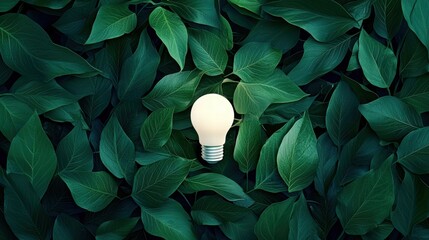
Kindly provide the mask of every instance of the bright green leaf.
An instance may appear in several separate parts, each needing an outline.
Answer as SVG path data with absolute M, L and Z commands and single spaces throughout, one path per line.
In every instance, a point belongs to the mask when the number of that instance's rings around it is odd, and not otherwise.
M 157 110 L 156 110 L 150 114 L 144 122 L 141 128 L 140 133 L 144 148 L 148 150 L 152 150 L 160 148 L 166 144 L 172 132 L 173 122 L 173 118 L 174 108 L 162 108 Z

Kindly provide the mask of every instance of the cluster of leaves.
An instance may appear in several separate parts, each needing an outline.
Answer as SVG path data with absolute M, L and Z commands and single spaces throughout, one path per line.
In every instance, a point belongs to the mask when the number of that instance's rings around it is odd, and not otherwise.
M 362 239 L 402 238 L 425 239 L 429 236 L 429 177 L 429 114 L 429 18 L 424 14 L 429 8 L 428 0 L 204 0 L 1 0 L 0 8 L 0 239 L 257 239 L 343 239 L 350 235 L 360 235 Z M 198 138 L 190 123 L 190 105 L 201 95 L 215 92 L 232 100 L 238 120 L 228 134 L 223 162 L 210 166 L 199 158 Z

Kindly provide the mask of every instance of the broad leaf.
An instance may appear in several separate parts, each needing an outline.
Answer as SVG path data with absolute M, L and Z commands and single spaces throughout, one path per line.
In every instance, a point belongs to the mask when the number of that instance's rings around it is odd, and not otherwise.
M 375 228 L 378 224 L 382 223 L 385 218 L 389 216 L 394 200 L 394 195 L 392 171 L 391 167 L 393 156 L 391 156 L 377 169 L 373 169 L 365 175 L 357 179 L 351 183 L 345 186 L 338 196 L 338 204 L 335 210 L 346 233 L 352 235 L 361 235 L 366 233 Z
M 326 115 L 326 127 L 330 137 L 334 143 L 338 146 L 342 146 L 343 145 L 357 134 L 359 126 L 360 116 L 358 109 L 359 103 L 358 99 L 350 88 L 347 83 L 342 81 L 338 83 L 338 84 L 330 99 Z
M 162 205 L 156 208 L 149 208 L 141 206 L 141 217 L 145 230 L 149 233 L 155 236 L 161 237 L 167 239 L 176 240 L 187 239 L 192 240 L 197 238 L 194 232 L 190 217 L 187 213 L 179 203 L 171 199 L 170 199 Z
M 151 164 L 142 166 L 137 172 L 134 177 L 134 182 L 132 192 L 132 197 L 140 206 L 153 207 L 157 206 L 166 201 L 169 196 L 175 192 L 180 185 L 185 179 L 191 167 L 191 162 L 187 160 L 179 158 L 169 158 Z
M 277 164 L 280 175 L 288 187 L 288 191 L 291 192 L 299 191 L 310 185 L 314 178 L 319 161 L 316 146 L 316 137 L 307 111 L 302 118 L 296 121 L 288 133 L 284 137 L 280 145 L 277 157 Z
M 328 42 L 344 34 L 353 27 L 357 27 L 357 23 L 349 13 L 338 3 L 332 0 L 316 0 L 311 2 L 311 3 L 298 0 L 290 0 L 286 1 L 276 1 L 262 8 L 271 15 L 280 17 L 282 18 L 291 24 L 302 28 L 311 34 L 317 41 L 324 42 Z
M 215 34 L 205 30 L 189 30 L 189 44 L 195 65 L 206 74 L 210 76 L 214 76 L 219 75 L 223 73 L 226 67 L 228 59 L 228 56 L 221 39 Z
M 138 217 L 132 217 L 134 218 L 129 218 L 119 219 L 107 221 L 101 224 L 98 228 L 96 232 L 96 240 L 104 240 L 119 239 L 123 239 L 127 237 L 133 229 L 137 223 L 139 219 Z
M 0 121 L 0 130 L 3 135 L 10 141 L 12 140 L 21 128 L 27 121 L 30 118 L 34 111 L 26 104 L 22 102 L 11 96 L 0 96 L 0 114 L 2 121 Z
M 92 44 L 106 40 L 114 38 L 119 37 L 134 30 L 137 24 L 137 17 L 134 12 L 130 11 L 127 4 L 118 4 L 116 5 L 102 5 L 98 11 L 97 15 L 94 22 L 90 35 L 85 44 Z
M 7 173 L 13 173 L 22 174 L 32 185 L 39 198 L 41 199 L 45 193 L 57 167 L 57 158 L 52 144 L 44 131 L 37 113 L 34 113 L 13 139 L 10 146 L 7 163 Z
M 359 110 L 366 119 L 371 127 L 381 139 L 388 141 L 394 141 L 399 140 L 411 131 L 415 130 L 423 125 L 420 115 L 410 106 L 406 104 L 396 97 L 388 96 L 384 96 L 374 101 L 359 106 Z
M 99 72 L 81 57 L 67 48 L 54 44 L 51 40 L 48 35 L 41 27 L 26 16 L 21 14 L 10 13 L 0 16 L 0 30 L 1 34 L 0 43 L 0 53 L 4 61 L 10 68 L 24 76 L 39 77 L 43 79 L 51 79 L 64 75 L 77 74 L 94 75 Z
M 358 58 L 364 74 L 367 80 L 373 85 L 382 88 L 389 88 L 396 74 L 397 63 L 397 59 L 393 51 L 389 48 L 383 45 L 366 33 L 363 29 L 360 34 L 359 41 L 359 47 Z
M 271 75 L 278 64 L 281 58 L 281 52 L 277 50 L 272 49 L 269 44 L 263 43 L 252 42 L 246 44 L 240 48 L 237 52 L 234 57 L 233 69 L 233 73 L 238 76 L 242 79 L 249 81 L 255 80 L 260 81 L 264 80 Z
M 93 168 L 93 152 L 89 144 L 88 138 L 86 132 L 77 126 L 59 142 L 57 147 L 56 152 L 58 159 L 58 173 L 72 173 L 87 172 L 91 172 Z
M 60 175 L 62 179 L 67 185 L 71 193 L 74 200 L 78 206 L 89 211 L 93 212 L 97 212 L 105 208 L 117 195 L 118 185 L 115 181 L 112 176 L 106 172 L 100 171 L 98 172 L 83 172 L 70 174 L 70 173 Z
M 408 31 L 405 37 L 403 46 L 402 47 L 400 55 L 400 65 L 399 74 L 403 77 L 407 78 L 408 77 L 417 77 L 425 73 L 429 72 L 429 62 L 428 53 L 425 48 L 425 47 L 420 41 L 417 37 L 412 31 Z
M 148 150 L 153 150 L 158 149 L 165 145 L 170 137 L 172 132 L 173 122 L 173 118 L 174 108 L 162 108 L 157 110 L 156 110 L 150 114 L 144 122 L 141 128 L 140 133 L 141 139 L 143 143 L 144 148 Z
M 426 46 L 428 52 L 429 54 L 429 17 L 428 19 L 426 13 L 424 10 L 429 8 L 429 2 L 424 0 L 401 0 L 404 17 L 408 24 L 411 30 L 415 33 L 422 43 Z
M 398 162 L 405 166 L 409 170 L 414 173 L 419 174 L 425 174 L 429 173 L 429 164 L 426 159 L 429 155 L 429 127 L 424 127 L 411 132 L 407 135 L 404 138 L 400 144 L 397 152 L 398 158 Z
M 415 78 L 406 79 L 402 88 L 398 95 L 399 98 L 408 104 L 414 107 L 415 110 L 420 113 L 427 112 L 429 111 L 429 105 L 427 104 L 429 100 L 429 75 L 423 75 L 423 76 Z
M 172 58 L 179 64 L 181 70 L 183 70 L 185 63 L 185 58 L 188 50 L 187 46 L 188 38 L 188 34 L 185 26 L 180 18 L 177 14 L 167 10 L 161 7 L 158 7 L 151 12 L 149 19 L 150 26 L 155 30 L 157 35 L 165 45 Z
M 280 70 L 276 69 L 273 74 L 265 79 L 250 79 L 248 80 L 244 79 L 238 84 L 234 93 L 234 105 L 237 112 L 241 114 L 248 114 L 250 113 L 259 116 L 263 113 L 270 104 L 277 103 L 285 103 L 294 102 L 303 98 L 308 95 L 304 92 Z
M 91 238 L 91 234 L 88 231 L 83 224 L 76 219 L 67 215 L 63 214 L 61 214 L 56 218 L 55 223 L 53 229 L 53 240 L 65 240 L 86 239 Z
M 340 64 L 343 60 L 348 50 L 349 45 L 351 36 L 345 35 L 327 43 L 322 43 L 318 42 L 312 38 L 305 41 L 304 46 L 304 54 L 300 61 L 288 74 L 291 80 L 300 85 L 304 85 L 309 83 L 315 79 L 331 71 Z
M 283 192 L 287 190 L 287 188 L 279 174 L 277 168 L 277 154 L 281 143 L 283 138 L 286 134 L 292 127 L 295 122 L 293 118 L 292 120 L 288 121 L 284 126 L 271 135 L 269 139 L 265 143 L 262 148 L 259 159 L 256 169 L 256 176 L 255 189 L 259 189 L 274 193 Z
M 402 18 L 401 0 L 375 0 L 374 3 L 375 16 L 374 23 L 374 29 L 377 33 L 379 35 L 386 39 L 392 40 L 396 34 L 399 30 L 402 20 L 403 16 Z
M 160 108 L 169 108 L 167 107 L 175 108 L 175 112 L 179 112 L 185 110 L 191 102 L 193 96 L 202 76 L 201 72 L 195 71 L 184 71 L 180 72 L 167 75 L 160 80 L 155 86 L 150 93 L 143 98 L 143 102 L 144 106 L 153 111 Z
M 133 143 L 126 134 L 122 128 L 118 120 L 115 116 L 112 116 L 104 128 L 101 134 L 100 145 L 100 156 L 101 160 L 106 167 L 115 177 L 120 178 L 125 178 L 128 183 L 132 182 L 135 170 L 135 165 L 134 161 L 135 157 L 135 148 Z
M 189 21 L 200 24 L 207 25 L 212 27 L 219 28 L 220 24 L 219 15 L 217 7 L 216 1 L 212 0 L 205 1 L 195 0 L 190 0 L 172 1 L 164 1 L 170 4 L 172 9 L 183 18 Z
M 160 59 L 158 54 L 152 43 L 146 30 L 141 33 L 138 46 L 133 55 L 126 59 L 122 65 L 122 68 L 120 74 L 120 80 L 118 86 L 118 96 L 120 100 L 125 100 L 129 101 L 134 99 L 138 99 L 148 91 L 151 87 L 155 78 Z

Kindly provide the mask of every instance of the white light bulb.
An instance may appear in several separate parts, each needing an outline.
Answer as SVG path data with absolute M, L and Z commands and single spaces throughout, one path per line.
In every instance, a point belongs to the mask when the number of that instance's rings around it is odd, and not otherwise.
M 203 159 L 212 164 L 216 163 L 223 159 L 223 146 L 225 142 L 227 132 L 232 125 L 234 118 L 234 111 L 230 102 L 224 97 L 218 94 L 206 94 L 197 99 L 193 105 L 191 111 L 191 122 L 198 135 L 200 144 L 202 145 L 202 151 L 201 155 Z

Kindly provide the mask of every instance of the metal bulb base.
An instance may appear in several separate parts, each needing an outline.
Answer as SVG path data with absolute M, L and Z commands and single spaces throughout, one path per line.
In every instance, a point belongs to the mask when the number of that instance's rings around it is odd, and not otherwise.
M 208 146 L 202 145 L 201 148 L 201 154 L 202 158 L 210 164 L 214 164 L 222 160 L 223 158 L 223 145 L 217 146 Z

